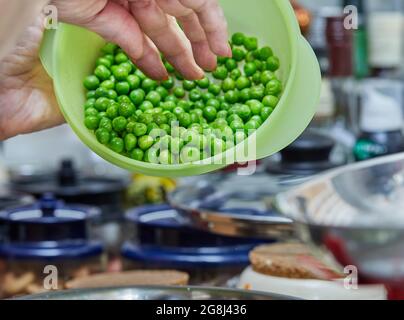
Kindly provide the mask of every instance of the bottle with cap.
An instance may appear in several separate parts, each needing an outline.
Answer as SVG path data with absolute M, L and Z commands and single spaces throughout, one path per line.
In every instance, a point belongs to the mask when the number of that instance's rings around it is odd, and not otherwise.
M 365 160 L 385 155 L 392 154 L 404 151 L 404 136 L 402 131 L 403 125 L 403 113 L 401 105 L 402 99 L 402 91 L 401 84 L 395 81 L 383 80 L 370 80 L 364 86 L 362 93 L 362 102 L 360 120 L 359 126 L 361 131 L 353 150 L 354 156 L 357 161 Z

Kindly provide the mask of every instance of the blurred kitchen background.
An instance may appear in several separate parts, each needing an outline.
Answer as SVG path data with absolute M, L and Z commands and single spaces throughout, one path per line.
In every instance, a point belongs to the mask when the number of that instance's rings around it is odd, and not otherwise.
M 234 167 L 205 176 L 176 180 L 131 174 L 105 162 L 82 144 L 67 125 L 56 128 L 10 139 L 0 144 L 0 180 L 3 186 L 0 207 L 19 206 L 34 203 L 34 199 L 42 199 L 41 208 L 54 198 L 64 200 L 66 204 L 73 203 L 95 206 L 102 211 L 91 236 L 101 241 L 102 252 L 94 250 L 94 257 L 102 257 L 93 272 L 83 257 L 78 256 L 78 268 L 71 266 L 73 258 L 60 254 L 74 272 L 66 271 L 66 279 L 79 279 L 101 271 L 115 272 L 140 269 L 174 269 L 186 273 L 186 277 L 174 273 L 169 276 L 150 274 L 118 280 L 98 279 L 96 283 L 134 283 L 181 284 L 189 282 L 193 284 L 236 285 L 240 274 L 250 263 L 248 253 L 258 244 L 269 242 L 258 237 L 251 239 L 215 235 L 197 230 L 167 205 L 166 194 L 188 183 L 222 184 L 223 191 L 232 186 L 232 179 L 237 179 Z M 349 163 L 404 151 L 403 119 L 404 105 L 404 0 L 294 0 L 293 4 L 303 33 L 317 53 L 323 74 L 322 93 L 317 112 L 310 126 L 300 139 L 279 154 L 259 162 L 256 178 L 248 177 L 245 184 L 253 190 L 268 189 L 274 194 L 309 178 L 314 174 Z M 0 297 L 42 291 L 41 287 L 35 281 L 36 273 L 30 273 L 42 258 L 31 252 L 17 262 L 13 260 L 18 254 L 3 249 L 4 262 L 0 262 L 0 274 L 4 272 L 0 287 Z M 0 239 L 4 243 L 29 241 L 29 225 L 14 226 L 13 233 L 0 225 Z M 349 30 L 344 27 L 345 16 L 342 9 L 351 4 L 357 8 L 358 28 Z M 59 241 L 47 232 L 39 229 L 31 232 L 43 241 Z M 223 212 L 242 200 L 234 196 Z M 249 289 L 249 281 L 244 281 L 239 285 Z M 80 283 L 72 282 L 68 287 L 80 287 Z M 242 203 L 243 210 L 252 209 Z M 376 288 L 376 296 L 381 292 Z

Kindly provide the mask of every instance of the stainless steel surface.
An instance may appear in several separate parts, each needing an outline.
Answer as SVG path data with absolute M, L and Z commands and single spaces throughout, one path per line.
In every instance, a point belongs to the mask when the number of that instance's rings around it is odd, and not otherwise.
M 358 268 L 360 278 L 372 282 L 379 282 L 403 288 L 404 274 L 404 154 L 399 154 L 366 162 L 343 167 L 330 172 L 300 186 L 277 196 L 276 203 L 279 210 L 295 222 L 295 227 L 301 239 L 321 249 L 331 252 L 342 266 L 352 265 Z
M 118 288 L 86 289 L 79 290 L 59 291 L 22 297 L 17 298 L 21 300 L 283 300 L 294 299 L 290 297 L 274 294 L 260 293 L 249 291 L 234 290 L 215 288 L 183 287 L 122 287 Z
M 239 176 L 233 174 L 229 175 L 219 175 L 206 178 L 202 180 L 196 180 L 180 187 L 168 196 L 170 204 L 180 212 L 194 225 L 199 228 L 223 235 L 236 236 L 270 238 L 288 238 L 293 234 L 292 221 L 273 212 L 271 208 L 272 197 L 281 189 L 288 187 L 289 180 L 282 181 L 266 174 L 259 174 L 251 176 Z

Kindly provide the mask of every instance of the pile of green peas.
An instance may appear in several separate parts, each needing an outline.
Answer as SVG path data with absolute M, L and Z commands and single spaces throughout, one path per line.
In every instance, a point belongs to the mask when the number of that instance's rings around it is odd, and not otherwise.
M 206 74 L 204 79 L 193 81 L 186 80 L 163 58 L 163 62 L 170 76 L 168 80 L 161 82 L 154 81 L 143 74 L 117 45 L 108 42 L 102 49 L 102 53 L 96 62 L 96 67 L 92 75 L 85 78 L 84 86 L 87 90 L 87 100 L 84 106 L 84 122 L 86 127 L 94 133 L 98 141 L 118 153 L 136 160 L 164 164 L 178 164 L 202 160 L 226 151 L 244 140 L 265 122 L 277 106 L 283 87 L 276 74 L 280 66 L 280 62 L 269 46 L 259 47 L 257 38 L 247 36 L 242 33 L 236 33 L 231 37 L 232 58 L 218 57 L 218 65 L 215 71 Z

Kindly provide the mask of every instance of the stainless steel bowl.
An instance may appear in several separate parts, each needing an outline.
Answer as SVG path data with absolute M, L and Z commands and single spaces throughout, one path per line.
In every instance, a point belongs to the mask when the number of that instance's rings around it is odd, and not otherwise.
M 249 291 L 234 290 L 215 288 L 181 287 L 121 287 L 119 288 L 83 289 L 79 290 L 59 291 L 22 297 L 18 299 L 27 300 L 288 300 L 294 298 L 275 294 L 260 293 Z
M 276 206 L 283 214 L 294 221 L 295 228 L 303 241 L 313 244 L 317 248 L 323 249 L 332 253 L 339 263 L 345 266 L 353 266 L 358 269 L 360 279 L 366 282 L 375 282 L 387 284 L 392 288 L 401 292 L 404 285 L 404 153 L 344 167 L 329 172 L 293 189 L 281 194 L 276 197 Z

